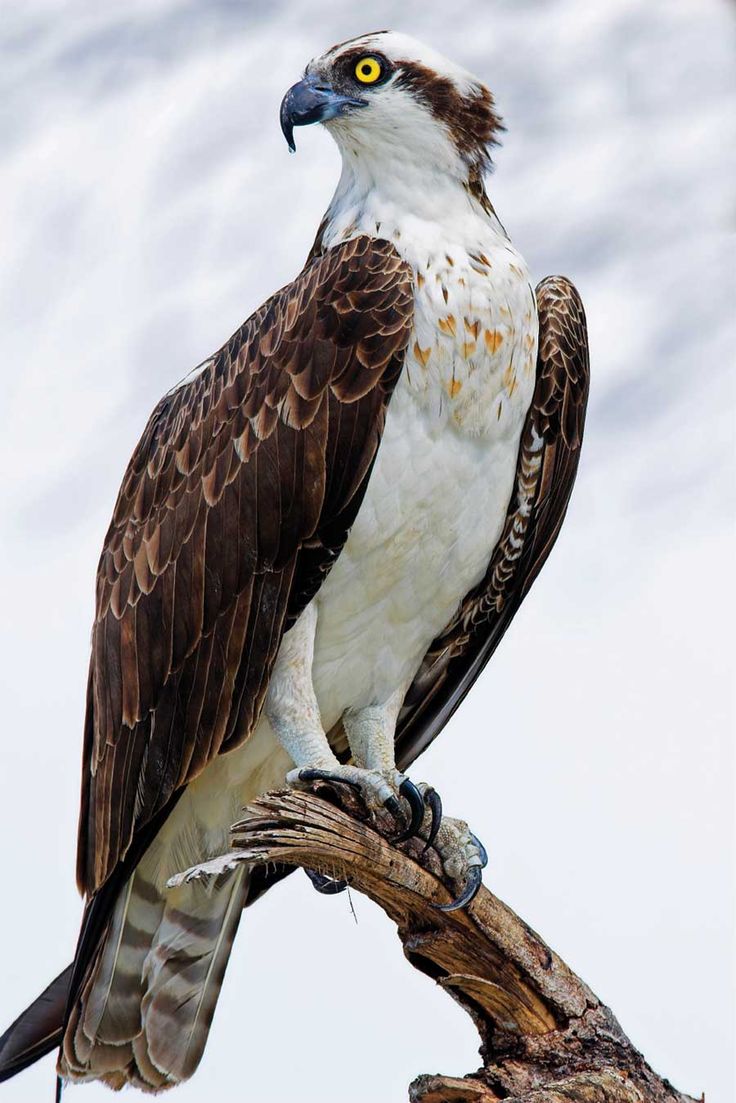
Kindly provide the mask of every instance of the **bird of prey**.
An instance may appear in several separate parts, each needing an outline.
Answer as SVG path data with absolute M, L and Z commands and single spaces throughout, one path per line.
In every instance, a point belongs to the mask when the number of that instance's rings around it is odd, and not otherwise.
M 171 879 L 227 850 L 228 830 L 244 805 L 266 790 L 335 778 L 357 788 L 369 809 L 388 808 L 403 835 L 420 834 L 435 848 L 461 907 L 477 888 L 486 852 L 465 823 L 443 816 L 436 790 L 410 781 L 403 772 L 446 724 L 491 655 L 556 541 L 576 475 L 588 392 L 587 335 L 581 298 L 565 277 L 546 277 L 533 292 L 524 261 L 509 240 L 485 190 L 491 150 L 502 128 L 490 91 L 468 72 L 403 34 L 382 31 L 339 44 L 311 62 L 282 102 L 281 126 L 292 149 L 294 127 L 322 122 L 340 147 L 343 171 L 302 272 L 261 306 L 219 350 L 156 406 L 125 473 L 99 563 L 84 737 L 77 876 L 86 904 L 75 960 L 0 1039 L 0 1076 L 8 1077 L 58 1045 L 60 1078 L 159 1091 L 188 1079 L 200 1061 L 242 909 L 269 885 L 269 875 L 240 866 L 214 877 Z

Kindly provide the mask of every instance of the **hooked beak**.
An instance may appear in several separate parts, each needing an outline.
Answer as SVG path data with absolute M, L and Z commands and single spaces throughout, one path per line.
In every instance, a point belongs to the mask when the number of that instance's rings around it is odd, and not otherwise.
M 280 110 L 280 118 L 281 128 L 291 152 L 295 152 L 295 144 L 293 138 L 293 127 L 325 121 L 348 113 L 351 109 L 366 106 L 368 101 L 355 97 L 351 97 L 338 93 L 326 83 L 319 81 L 315 76 L 309 76 L 292 86 L 283 98 Z

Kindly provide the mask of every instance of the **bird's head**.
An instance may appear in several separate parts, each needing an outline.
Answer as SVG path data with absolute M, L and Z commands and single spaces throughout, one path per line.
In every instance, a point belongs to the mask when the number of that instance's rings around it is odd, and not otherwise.
M 287 91 L 281 106 L 281 126 L 290 148 L 294 150 L 293 127 L 319 122 L 325 125 L 336 141 L 345 162 L 353 163 L 377 182 L 386 174 L 405 173 L 408 168 L 418 169 L 426 180 L 448 174 L 468 186 L 479 183 L 490 164 L 489 151 L 502 127 L 490 91 L 472 75 L 428 47 L 403 34 L 385 31 L 365 35 L 333 47 L 307 65 L 303 79 Z

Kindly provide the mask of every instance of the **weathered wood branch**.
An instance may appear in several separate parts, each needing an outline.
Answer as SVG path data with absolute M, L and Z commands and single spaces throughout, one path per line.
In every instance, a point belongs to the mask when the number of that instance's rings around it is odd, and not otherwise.
M 610 1010 L 528 926 L 484 887 L 467 910 L 445 914 L 432 906 L 452 898 L 437 874 L 417 861 L 421 849 L 416 841 L 394 847 L 348 796 L 337 804 L 318 795 L 287 792 L 264 795 L 246 809 L 243 818 L 233 829 L 233 845 L 243 860 L 257 864 L 276 862 L 313 869 L 345 879 L 380 905 L 396 925 L 408 961 L 450 993 L 470 1015 L 481 1037 L 482 1068 L 461 1079 L 435 1075 L 419 1076 L 409 1087 L 410 1100 L 419 1103 L 575 1103 L 694 1103 L 655 1073 L 629 1041 Z

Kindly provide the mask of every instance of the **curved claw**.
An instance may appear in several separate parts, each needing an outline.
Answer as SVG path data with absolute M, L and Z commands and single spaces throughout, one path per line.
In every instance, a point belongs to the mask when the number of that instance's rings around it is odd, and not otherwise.
M 347 779 L 337 774 L 332 773 L 328 770 L 307 767 L 299 771 L 299 779 L 306 782 L 317 781 L 324 781 L 332 783 L 346 785 L 360 792 L 360 787 L 358 783 Z
M 481 868 L 485 868 L 488 864 L 488 854 L 484 846 L 477 836 L 471 832 L 470 837 L 477 848 L 480 858 Z
M 406 829 L 391 840 L 395 843 L 404 841 L 416 835 L 423 822 L 425 809 L 424 801 L 421 792 L 410 779 L 406 778 L 400 783 L 399 793 L 406 800 L 410 807 L 410 822 Z
M 333 895 L 343 892 L 348 886 L 348 882 L 343 880 L 334 879 L 329 877 L 314 870 L 305 868 L 304 871 L 308 877 L 316 891 L 321 894 L 328 895 Z
M 438 910 L 445 912 L 452 912 L 466 907 L 474 898 L 479 890 L 482 883 L 482 872 L 481 867 L 476 865 L 469 868 L 467 881 L 465 887 L 459 897 L 448 904 L 432 905 Z
M 383 805 L 390 814 L 397 822 L 401 822 L 402 816 L 401 806 L 399 801 L 395 796 L 391 795 L 383 801 Z
M 424 796 L 425 802 L 429 807 L 431 815 L 431 821 L 423 853 L 427 852 L 434 842 L 437 836 L 442 820 L 442 802 L 439 794 L 433 787 L 428 787 L 425 791 Z

